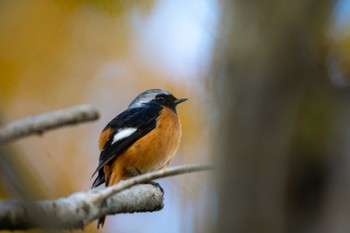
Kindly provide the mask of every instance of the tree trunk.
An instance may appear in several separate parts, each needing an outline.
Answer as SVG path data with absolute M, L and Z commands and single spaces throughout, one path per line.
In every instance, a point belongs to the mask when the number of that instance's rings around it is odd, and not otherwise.
M 266 232 L 270 233 L 285 232 L 301 232 L 310 222 L 299 223 L 298 215 L 300 208 L 293 212 L 289 205 L 298 198 L 299 193 L 289 194 L 290 188 L 295 184 L 292 176 L 297 169 L 290 165 L 290 160 L 296 161 L 293 156 L 300 143 L 295 143 L 298 127 L 301 105 L 307 90 L 320 73 L 324 74 L 324 68 L 318 64 L 323 57 L 319 52 L 326 23 L 330 13 L 330 1 L 301 0 L 295 1 L 246 1 L 242 0 L 224 1 L 222 22 L 216 48 L 212 75 L 215 95 L 215 105 L 219 112 L 216 136 L 215 154 L 222 154 L 219 178 L 219 202 L 217 227 L 214 232 Z M 307 166 L 305 159 L 300 159 L 301 166 Z

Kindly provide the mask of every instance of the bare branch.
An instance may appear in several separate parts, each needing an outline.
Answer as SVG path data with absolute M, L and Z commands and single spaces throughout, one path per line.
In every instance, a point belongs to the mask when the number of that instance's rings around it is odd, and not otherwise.
M 163 205 L 163 191 L 158 187 L 149 184 L 145 185 L 138 185 L 112 196 L 103 202 L 98 202 L 94 201 L 101 190 L 93 190 L 77 193 L 65 198 L 55 200 L 37 201 L 28 202 L 19 200 L 9 201 L 4 201 L 0 202 L 0 230 L 26 230 L 35 228 L 50 229 L 81 229 L 90 222 L 99 217 L 109 214 L 155 211 L 162 209 Z
M 1 128 L 0 129 L 0 144 L 23 137 L 31 135 L 36 134 L 40 135 L 46 131 L 68 125 L 71 125 L 88 121 L 92 121 L 98 119 L 99 115 L 98 110 L 94 106 L 88 105 L 81 105 L 73 107 L 52 112 L 30 117 L 10 123 Z
M 103 216 L 110 214 L 155 211 L 162 209 L 163 205 L 163 192 L 160 187 L 154 186 L 149 184 L 143 185 L 134 185 L 151 181 L 151 180 L 175 175 L 212 169 L 212 165 L 202 165 L 186 165 L 178 166 L 142 175 L 123 181 L 117 185 L 102 189 L 95 189 L 84 192 L 76 193 L 68 197 L 55 200 L 37 201 L 29 202 L 16 200 L 0 202 L 0 230 L 22 230 L 35 228 L 52 229 L 80 229 L 92 221 Z

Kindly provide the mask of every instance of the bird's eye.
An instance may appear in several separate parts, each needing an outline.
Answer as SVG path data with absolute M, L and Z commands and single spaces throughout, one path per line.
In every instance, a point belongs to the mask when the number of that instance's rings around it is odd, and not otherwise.
M 157 96 L 156 99 L 157 100 L 163 103 L 165 103 L 166 99 L 164 96 L 160 95 L 161 96 Z

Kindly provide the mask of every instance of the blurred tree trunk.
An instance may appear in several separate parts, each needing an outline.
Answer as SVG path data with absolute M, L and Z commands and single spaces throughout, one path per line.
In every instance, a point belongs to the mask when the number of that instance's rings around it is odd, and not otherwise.
M 325 30 L 334 3 L 330 0 L 262 1 L 223 1 L 223 16 L 215 53 L 213 73 L 216 100 L 215 105 L 219 111 L 215 153 L 221 155 L 221 167 L 219 177 L 219 203 L 217 227 L 213 232 L 269 232 L 319 232 L 325 226 L 320 222 L 325 215 L 325 194 L 334 170 L 329 167 L 329 159 L 335 152 L 328 149 L 333 143 L 331 136 L 334 131 L 339 112 L 328 114 L 342 105 L 334 107 L 341 95 L 326 78 L 324 40 Z

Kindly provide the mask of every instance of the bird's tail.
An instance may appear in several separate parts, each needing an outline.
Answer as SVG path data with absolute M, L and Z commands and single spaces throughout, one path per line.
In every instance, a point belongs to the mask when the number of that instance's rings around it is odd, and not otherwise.
M 105 185 L 106 187 L 117 184 L 118 183 L 122 180 L 123 177 L 121 172 L 118 171 L 120 171 L 120 167 L 118 166 L 115 167 L 114 170 L 111 171 L 109 166 L 107 167 L 105 167 L 104 174 L 105 181 Z M 99 229 L 103 227 L 105 223 L 106 217 L 105 215 L 97 220 L 97 229 Z
M 104 217 L 99 218 L 97 222 L 97 229 L 99 229 L 103 227 L 105 222 L 106 216 L 102 216 Z

